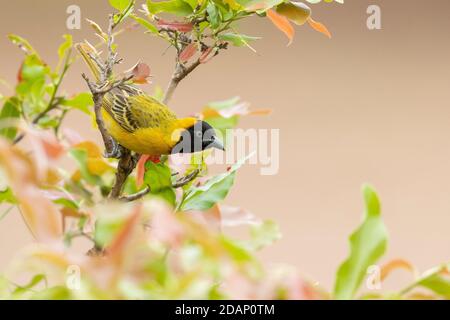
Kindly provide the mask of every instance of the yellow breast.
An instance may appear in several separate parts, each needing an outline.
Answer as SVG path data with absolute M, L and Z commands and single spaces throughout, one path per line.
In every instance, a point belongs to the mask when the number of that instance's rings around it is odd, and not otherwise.
M 157 156 L 161 155 L 170 154 L 171 149 L 178 141 L 172 136 L 173 128 L 172 130 L 173 125 L 170 123 L 164 125 L 160 127 L 152 128 L 141 128 L 131 132 L 123 129 L 111 116 L 107 111 L 103 109 L 102 114 L 106 129 L 117 142 L 128 149 L 141 154 L 145 154 Z

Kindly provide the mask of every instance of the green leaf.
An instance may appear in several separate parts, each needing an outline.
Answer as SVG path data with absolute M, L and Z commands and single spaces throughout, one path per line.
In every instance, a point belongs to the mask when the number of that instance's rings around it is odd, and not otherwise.
M 82 149 L 73 149 L 69 151 L 69 154 L 77 161 L 80 172 L 83 179 L 90 184 L 98 186 L 103 184 L 102 183 L 100 177 L 91 174 L 88 168 L 87 162 L 88 158 L 88 155 L 86 150 Z
M 180 209 L 184 211 L 195 210 L 207 210 L 226 197 L 230 189 L 234 182 L 236 172 L 244 163 L 248 159 L 255 153 L 253 153 L 248 156 L 240 160 L 236 163 L 225 173 L 216 176 L 207 181 L 203 186 L 197 187 L 191 187 L 188 191 L 180 207 Z
M 147 7 L 150 13 L 155 14 L 164 13 L 168 13 L 173 14 L 179 16 L 186 16 L 192 14 L 193 10 L 189 4 L 184 1 L 180 0 L 174 0 L 162 1 L 154 2 L 150 0 L 147 0 Z
M 46 281 L 46 276 L 43 274 L 37 274 L 31 279 L 29 283 L 23 286 L 19 286 L 13 291 L 13 295 L 18 295 L 22 294 L 27 291 L 28 291 L 33 288 L 37 285 L 43 281 Z
M 147 31 L 148 31 L 154 34 L 159 34 L 158 28 L 152 24 L 152 23 L 147 20 L 142 18 L 135 15 L 131 15 L 131 18 L 147 29 Z
M 58 55 L 59 59 L 58 64 L 56 70 L 60 70 L 62 67 L 65 59 L 68 54 L 70 54 L 70 51 L 73 45 L 73 42 L 72 35 L 68 34 L 66 34 L 63 36 L 65 40 L 60 46 L 58 50 Z
M 441 296 L 446 299 L 450 299 L 450 280 L 442 275 L 438 274 L 439 273 L 434 273 L 418 282 L 418 285 L 426 288 Z
M 41 62 L 41 60 L 37 52 L 31 45 L 27 40 L 17 35 L 13 34 L 9 34 L 8 37 L 11 42 L 16 45 L 27 54 L 30 55 L 35 55 Z
M 275 222 L 270 220 L 267 220 L 260 223 L 252 226 L 250 231 L 251 235 L 251 240 L 250 244 L 253 250 L 257 250 L 261 249 L 270 245 L 281 238 L 281 233 L 278 226 Z
M 216 29 L 219 25 L 220 23 L 220 19 L 219 12 L 214 3 L 213 2 L 209 2 L 206 8 L 206 10 L 208 14 L 208 20 L 212 29 Z
M 376 263 L 385 252 L 387 244 L 387 232 L 381 217 L 379 200 L 374 190 L 368 186 L 364 186 L 363 191 L 366 209 L 365 217 L 363 222 L 360 226 L 350 237 L 350 256 L 342 263 L 337 272 L 334 293 L 335 299 L 352 299 L 363 281 L 368 267 Z
M 144 175 L 144 183 L 150 187 L 150 194 L 157 196 L 162 198 L 172 205 L 174 205 L 176 196 L 174 191 L 172 187 L 172 177 L 170 168 L 166 164 L 162 163 L 155 164 L 151 161 L 146 163 L 146 171 Z
M 223 237 L 220 237 L 220 241 L 223 246 L 234 260 L 237 262 L 248 262 L 253 260 L 254 259 L 252 255 L 247 251 L 247 249 L 230 239 L 225 236 L 221 236 Z
M 46 115 L 39 119 L 38 126 L 44 129 L 55 128 L 58 126 L 60 121 L 57 119 L 53 117 Z
M 285 1 L 283 0 L 236 0 L 237 4 L 238 3 L 247 10 L 249 11 L 253 11 L 258 13 L 262 13 L 274 7 L 283 2 Z
M 0 113 L 0 118 L 1 124 L 0 135 L 10 140 L 12 140 L 16 137 L 17 133 L 17 123 L 8 123 L 7 121 L 13 120 L 19 118 L 21 114 L 20 107 L 20 103 L 18 99 L 13 97 L 6 100 Z
M 79 110 L 89 115 L 91 114 L 91 108 L 94 104 L 91 93 L 80 93 L 71 99 L 65 100 L 61 103 L 62 105 L 71 107 Z
M 145 184 L 149 185 L 153 192 L 158 192 L 165 188 L 172 186 L 171 177 L 171 173 L 170 168 L 166 165 L 162 163 L 156 164 L 151 161 L 148 161 L 145 166 L 146 167 L 146 171 L 144 175 L 144 180 Z
M 40 300 L 68 300 L 72 298 L 70 289 L 69 289 L 65 286 L 57 286 L 35 293 L 31 298 L 31 299 Z
M 130 214 L 121 212 L 120 213 L 108 212 L 108 213 L 100 215 L 96 221 L 94 238 L 97 245 L 101 247 L 107 247 L 113 240 L 123 227 L 125 222 Z
M 132 1 L 133 0 L 109 0 L 110 5 L 119 11 L 119 12 L 123 12 L 131 5 Z
M 53 203 L 61 205 L 64 207 L 71 209 L 77 210 L 80 208 L 79 204 L 75 201 L 70 199 L 64 198 L 61 198 L 54 200 Z
M 227 34 L 223 34 L 219 35 L 219 39 L 223 40 L 224 41 L 230 42 L 235 46 L 240 47 L 244 46 L 248 46 L 250 41 L 253 41 L 261 39 L 260 37 L 247 36 L 247 35 L 232 33 L 225 33 Z
M 9 288 L 10 284 L 9 282 L 4 276 L 0 275 L 0 300 L 3 300 L 10 299 L 10 292 Z

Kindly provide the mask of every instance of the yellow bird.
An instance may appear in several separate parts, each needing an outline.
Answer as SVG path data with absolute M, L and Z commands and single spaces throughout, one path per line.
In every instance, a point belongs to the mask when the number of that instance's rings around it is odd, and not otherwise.
M 224 149 L 223 145 L 217 137 L 213 128 L 206 122 L 191 117 L 178 119 L 175 113 L 165 105 L 145 93 L 134 85 L 127 83 L 113 89 L 104 96 L 102 107 L 102 114 L 106 129 L 116 142 L 122 146 L 137 153 L 149 155 L 156 157 L 176 153 L 189 153 L 196 152 L 211 148 Z M 99 79 L 99 70 L 89 56 L 93 49 L 87 44 L 77 44 L 78 50 L 97 80 Z M 105 155 L 111 157 L 116 157 L 120 155 L 120 149 L 118 144 L 110 154 Z

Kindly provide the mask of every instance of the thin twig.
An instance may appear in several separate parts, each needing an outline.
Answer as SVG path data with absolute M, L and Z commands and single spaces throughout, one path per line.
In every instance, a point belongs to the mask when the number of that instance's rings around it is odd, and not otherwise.
M 180 62 L 177 61 L 176 65 L 175 70 L 169 83 L 163 100 L 163 103 L 167 104 L 172 97 L 174 92 L 181 81 L 193 71 L 201 64 L 201 60 L 197 58 L 197 60 L 187 67 L 183 66 Z
M 151 190 L 149 186 L 147 186 L 147 187 L 140 191 L 130 195 L 120 197 L 119 200 L 122 201 L 127 202 L 131 202 L 139 199 L 143 197 L 148 194 Z
M 185 176 L 176 181 L 172 186 L 174 188 L 180 188 L 186 185 L 192 181 L 197 177 L 200 172 L 201 171 L 197 169 Z M 151 192 L 151 190 L 150 186 L 147 186 L 147 187 L 140 191 L 136 193 L 129 195 L 120 197 L 119 200 L 122 201 L 127 202 L 131 202 L 139 199 Z

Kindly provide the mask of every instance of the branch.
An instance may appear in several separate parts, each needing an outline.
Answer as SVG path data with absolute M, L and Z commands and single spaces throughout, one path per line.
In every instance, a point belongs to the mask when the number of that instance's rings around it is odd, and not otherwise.
M 194 70 L 201 64 L 201 61 L 202 60 L 198 59 L 188 67 L 183 66 L 182 62 L 177 61 L 174 73 L 173 74 L 166 91 L 163 101 L 163 103 L 167 104 L 172 97 L 175 90 L 180 82 Z
M 103 121 L 102 111 L 102 107 L 104 96 L 112 90 L 124 84 L 134 76 L 132 75 L 127 76 L 118 80 L 111 80 L 114 66 L 123 60 L 118 58 L 118 53 L 114 51 L 113 47 L 114 43 L 114 28 L 119 24 L 114 22 L 114 15 L 110 14 L 109 19 L 107 49 L 107 56 L 105 61 L 101 61 L 100 57 L 90 54 L 89 57 L 96 64 L 100 71 L 100 76 L 97 84 L 91 82 L 85 74 L 82 75 L 88 86 L 92 94 L 94 103 L 94 109 L 97 125 L 102 137 L 106 150 L 105 157 L 114 157 L 119 159 L 114 185 L 111 190 L 109 197 L 113 199 L 119 198 L 125 182 L 127 178 L 135 168 L 137 162 L 136 157 L 132 155 L 131 151 L 123 147 L 118 145 L 108 132 Z
M 185 176 L 176 181 L 172 186 L 174 188 L 180 188 L 186 185 L 192 181 L 197 177 L 200 172 L 201 171 L 197 169 Z M 140 191 L 136 193 L 126 196 L 121 197 L 118 199 L 122 201 L 129 202 L 134 201 L 139 199 L 150 193 L 151 189 L 148 185 L 147 187 Z
M 115 182 L 109 196 L 112 199 L 116 199 L 120 197 L 122 190 L 127 178 L 131 174 L 135 167 L 137 163 L 138 155 L 136 154 L 132 156 L 131 151 L 125 148 L 122 148 L 121 155 L 116 173 Z

